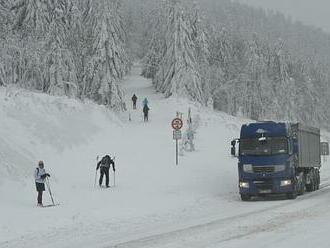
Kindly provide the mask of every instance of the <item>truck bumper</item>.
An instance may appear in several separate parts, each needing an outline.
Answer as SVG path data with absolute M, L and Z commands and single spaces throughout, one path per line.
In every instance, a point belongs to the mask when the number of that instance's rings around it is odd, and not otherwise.
M 286 178 L 272 178 L 270 179 L 264 178 L 260 179 L 241 179 L 239 183 L 239 190 L 240 194 L 254 195 L 275 194 L 281 194 L 290 193 L 294 191 L 295 189 L 294 184 L 293 186 L 292 182 L 293 181 Z M 287 181 L 291 181 L 291 183 L 283 185 L 283 181 L 289 182 Z M 281 184 L 282 181 L 282 186 Z

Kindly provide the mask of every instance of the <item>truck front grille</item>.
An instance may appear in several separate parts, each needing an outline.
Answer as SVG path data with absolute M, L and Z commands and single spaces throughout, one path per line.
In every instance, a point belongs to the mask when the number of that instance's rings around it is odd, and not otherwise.
M 260 190 L 271 190 L 273 188 L 273 184 L 271 180 L 264 180 L 260 179 L 262 180 L 255 180 L 254 183 L 255 184 L 257 189 Z
M 253 172 L 256 173 L 273 173 L 275 171 L 275 167 L 273 166 L 253 166 Z

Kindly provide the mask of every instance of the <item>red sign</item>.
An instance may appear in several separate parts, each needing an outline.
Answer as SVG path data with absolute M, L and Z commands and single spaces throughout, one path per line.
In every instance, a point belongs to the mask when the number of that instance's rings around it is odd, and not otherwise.
M 180 130 L 183 126 L 183 122 L 180 118 L 177 118 L 173 119 L 173 120 L 171 124 L 173 129 L 178 130 Z

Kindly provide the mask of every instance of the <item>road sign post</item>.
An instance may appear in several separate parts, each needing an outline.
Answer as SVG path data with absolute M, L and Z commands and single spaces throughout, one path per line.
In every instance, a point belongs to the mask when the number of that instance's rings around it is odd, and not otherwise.
M 176 165 L 178 165 L 178 140 L 182 138 L 182 134 L 180 129 L 183 127 L 183 123 L 182 119 L 178 118 L 174 118 L 176 119 L 173 119 L 171 125 L 174 130 L 173 131 L 173 138 L 176 142 Z

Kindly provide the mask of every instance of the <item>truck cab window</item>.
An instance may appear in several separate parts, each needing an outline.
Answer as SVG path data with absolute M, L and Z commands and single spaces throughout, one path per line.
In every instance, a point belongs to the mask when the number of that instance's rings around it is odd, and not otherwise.
M 288 142 L 287 138 L 283 137 L 275 137 L 271 139 L 272 153 L 273 155 L 280 154 L 287 154 L 288 152 Z
M 272 155 L 287 154 L 288 152 L 288 141 L 286 137 L 270 137 L 266 139 L 268 140 L 259 140 L 258 138 L 242 139 L 240 141 L 240 155 L 248 155 L 263 156 Z

